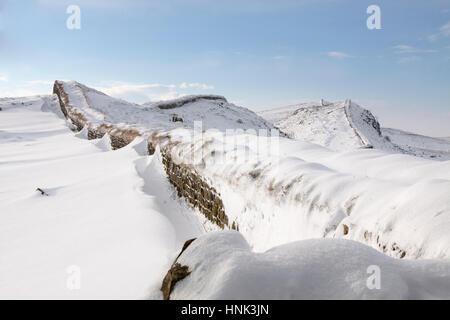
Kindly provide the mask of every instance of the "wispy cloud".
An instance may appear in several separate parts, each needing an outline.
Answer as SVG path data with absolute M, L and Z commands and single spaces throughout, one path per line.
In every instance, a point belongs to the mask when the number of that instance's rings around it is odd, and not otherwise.
M 327 53 L 329 57 L 331 57 L 341 59 L 353 57 L 348 54 L 343 52 L 336 51 L 332 51 Z
M 0 87 L 0 97 L 18 97 L 40 95 L 48 95 L 52 93 L 52 89 L 53 81 L 41 80 L 34 80 L 17 83 L 11 83 L 6 76 L 0 76 L 0 81 L 3 81 L 3 83 Z
M 54 81 L 48 80 L 30 80 L 32 81 L 27 81 L 26 84 L 30 86 L 39 85 L 53 85 Z
M 444 25 L 439 28 L 439 32 L 435 34 L 430 35 L 428 38 L 430 41 L 435 41 L 442 37 L 449 37 L 450 35 L 450 21 Z
M 152 101 L 157 100 L 164 100 L 176 98 L 180 95 L 176 90 L 177 86 L 172 84 L 164 85 L 166 84 L 149 84 L 135 83 L 112 81 L 108 81 L 92 87 L 114 97 L 120 98 L 136 102 L 144 102 L 150 100 Z
M 421 60 L 422 59 L 418 56 L 408 56 L 404 57 L 402 57 L 396 61 L 401 64 L 410 63 L 416 62 Z
M 407 45 L 398 45 L 393 47 L 395 49 L 395 53 L 398 54 L 402 54 L 421 53 L 434 53 L 438 52 L 437 50 L 429 49 L 423 49 L 417 48 Z
M 214 89 L 214 86 L 201 83 L 190 83 L 183 82 L 180 86 L 181 89 L 194 88 L 202 89 L 203 90 L 207 90 Z
M 8 77 L 5 75 L 0 75 L 0 82 L 7 82 L 8 81 Z
M 157 83 L 153 84 L 135 83 L 112 81 L 108 81 L 92 87 L 114 97 L 120 98 L 138 103 L 153 101 L 167 100 L 177 98 L 187 94 L 193 94 L 200 90 L 209 90 L 214 89 L 214 86 L 202 83 L 194 83 L 182 82 L 179 86 L 172 84 L 161 84 Z

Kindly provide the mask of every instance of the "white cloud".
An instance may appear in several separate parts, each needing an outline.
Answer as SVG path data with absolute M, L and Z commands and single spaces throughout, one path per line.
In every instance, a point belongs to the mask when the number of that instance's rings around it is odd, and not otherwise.
M 9 82 L 7 78 L 6 79 L 0 88 L 0 97 L 19 97 L 39 95 L 49 95 L 52 93 L 52 89 L 53 81 L 45 80 L 35 80 L 27 81 L 19 83 L 13 83 Z M 4 77 L 0 77 L 0 80 Z
M 333 51 L 329 52 L 328 51 L 328 56 L 330 57 L 342 59 L 345 58 L 350 58 L 351 56 L 343 52 Z
M 8 82 L 8 77 L 4 75 L 0 75 L 0 82 Z
M 113 97 L 119 98 L 138 103 L 142 103 L 150 101 L 156 101 L 174 99 L 185 95 L 198 93 L 199 90 L 209 90 L 214 89 L 214 86 L 202 83 L 190 83 L 184 82 L 178 86 L 174 84 L 163 84 L 155 83 L 151 84 L 143 83 L 137 83 L 114 81 L 104 81 L 94 85 L 87 83 L 85 84 Z M 5 87 L 6 83 L 0 89 L 0 96 L 6 96 L 10 97 L 35 95 L 42 94 L 51 94 L 52 90 L 53 80 L 37 79 L 24 82 L 18 85 Z M 0 75 L 0 81 L 6 82 L 8 77 Z
M 205 90 L 214 89 L 213 86 L 201 83 L 191 83 L 183 82 L 179 86 L 172 84 L 157 84 L 134 83 L 124 82 L 110 81 L 108 82 L 104 82 L 92 87 L 109 95 L 115 97 L 138 103 L 142 103 L 150 101 L 156 101 L 174 99 L 183 96 L 183 95 L 195 93 L 196 90 Z
M 439 39 L 441 37 L 449 37 L 450 35 L 450 21 L 445 24 L 446 25 L 441 26 L 438 33 L 431 35 L 427 38 L 431 41 L 435 41 Z
M 178 97 L 181 95 L 175 90 L 177 85 L 169 84 L 168 85 L 162 84 L 144 84 L 124 82 L 110 81 L 108 82 L 104 82 L 99 85 L 93 87 L 98 90 L 103 92 L 111 96 L 139 103 L 150 101 L 155 101 L 173 99 Z
M 31 86 L 38 85 L 53 85 L 54 83 L 54 81 L 50 80 L 31 80 L 26 82 L 28 86 L 29 85 Z
M 450 20 L 449 22 L 441 27 L 440 30 L 443 35 L 447 37 L 448 36 L 450 36 Z
M 407 45 L 399 45 L 392 47 L 395 49 L 395 53 L 397 54 L 414 53 L 436 53 L 437 51 L 438 50 L 428 49 L 421 49 L 417 48 Z
M 181 89 L 194 88 L 202 89 L 203 90 L 207 90 L 214 89 L 214 86 L 200 83 L 190 83 L 183 82 L 180 86 Z

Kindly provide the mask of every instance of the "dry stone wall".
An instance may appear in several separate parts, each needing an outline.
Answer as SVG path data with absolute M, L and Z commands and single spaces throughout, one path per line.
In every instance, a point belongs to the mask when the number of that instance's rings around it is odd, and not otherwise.
M 238 230 L 238 225 L 234 222 L 230 224 L 224 209 L 223 203 L 218 192 L 208 183 L 201 176 L 194 168 L 181 163 L 176 163 L 172 160 L 170 145 L 161 148 L 162 159 L 166 173 L 170 182 L 176 189 L 179 197 L 184 197 L 191 205 L 195 207 L 210 221 L 223 229 L 226 228 Z M 61 83 L 55 81 L 53 91 L 58 97 L 61 109 L 63 113 L 75 126 L 78 132 L 87 127 L 88 135 L 88 139 L 96 139 L 101 138 L 106 134 L 110 135 L 111 145 L 114 150 L 122 148 L 132 142 L 136 137 L 141 135 L 138 131 L 134 130 L 117 128 L 112 124 L 108 123 L 104 123 L 98 126 L 94 126 L 70 104 L 69 98 Z M 156 135 L 153 135 L 147 139 L 148 152 L 151 156 L 155 151 L 155 147 L 159 144 L 160 140 L 156 139 Z

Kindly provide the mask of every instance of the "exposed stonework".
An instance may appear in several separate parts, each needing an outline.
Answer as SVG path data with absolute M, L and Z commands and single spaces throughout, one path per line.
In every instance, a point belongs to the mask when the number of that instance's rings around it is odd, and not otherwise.
M 225 213 L 223 203 L 217 191 L 202 179 L 202 177 L 192 168 L 183 165 L 177 164 L 173 161 L 168 152 L 162 152 L 164 167 L 171 183 L 176 187 L 179 197 L 183 197 L 195 207 L 197 207 L 207 219 L 214 223 L 223 229 L 226 227 L 234 229 L 237 229 L 237 224 L 233 223 L 231 226 Z
M 173 289 L 175 284 L 186 277 L 190 274 L 188 266 L 183 266 L 179 263 L 177 261 L 180 256 L 187 248 L 192 242 L 196 240 L 195 238 L 186 241 L 183 246 L 181 251 L 173 263 L 163 280 L 162 285 L 160 290 L 162 291 L 164 300 L 170 300 L 170 295 Z
M 84 128 L 87 123 L 86 118 L 81 114 L 72 109 L 70 105 L 68 95 L 64 90 L 62 84 L 57 81 L 55 81 L 53 89 L 53 93 L 57 95 L 58 97 L 61 109 L 66 118 L 70 119 L 73 124 L 74 124 L 78 131 L 80 131 Z
M 176 188 L 179 197 L 184 197 L 190 204 L 199 209 L 202 214 L 209 220 L 223 229 L 228 228 L 238 230 L 238 226 L 236 222 L 230 224 L 227 216 L 225 213 L 223 203 L 218 192 L 203 179 L 195 169 L 184 165 L 175 163 L 170 156 L 170 145 L 166 145 L 161 151 L 163 163 L 170 183 Z M 116 128 L 113 124 L 106 123 L 96 126 L 89 123 L 84 116 L 76 111 L 70 104 L 69 98 L 61 83 L 55 81 L 53 92 L 58 96 L 61 109 L 64 115 L 73 122 L 79 132 L 86 127 L 88 132 L 88 139 L 97 139 L 102 138 L 105 134 L 109 134 L 111 142 L 111 146 L 113 150 L 119 149 L 131 143 L 136 137 L 141 135 L 137 130 Z M 159 135 L 155 131 L 147 140 L 148 154 L 153 154 L 156 148 L 168 135 Z
M 157 103 L 156 106 L 157 107 L 161 109 L 171 109 L 178 108 L 186 104 L 195 102 L 202 99 L 209 100 L 222 100 L 226 102 L 226 100 L 223 96 L 207 95 L 198 95 L 194 96 L 190 96 L 184 97 L 178 99 L 172 100 L 166 102 L 162 101 Z

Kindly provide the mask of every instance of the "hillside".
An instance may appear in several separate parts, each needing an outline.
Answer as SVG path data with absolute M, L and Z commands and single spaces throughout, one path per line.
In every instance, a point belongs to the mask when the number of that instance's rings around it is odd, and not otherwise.
M 172 189 L 159 165 L 150 158 L 141 154 L 138 142 L 120 150 L 113 152 L 107 138 L 89 141 L 70 130 L 55 96 L 43 96 L 6 99 L 0 102 L 0 225 L 0 299 L 136 299 L 146 298 L 151 290 L 157 291 L 162 277 L 175 252 L 186 239 L 203 233 L 202 221 L 183 203 L 175 200 Z M 66 284 L 71 275 L 78 267 L 81 273 L 81 290 L 71 290 Z M 47 195 L 39 193 L 36 188 L 41 188 Z
M 376 143 L 387 140 L 379 135 L 373 116 L 349 102 L 324 106 L 318 112 L 342 123 L 349 122 L 341 141 L 354 141 L 353 149 L 338 151 L 309 142 L 277 136 L 256 136 L 254 131 L 233 131 L 225 136 L 223 128 L 263 129 L 272 126 L 252 112 L 229 103 L 221 96 L 191 96 L 171 101 L 140 105 L 113 98 L 76 82 L 56 82 L 54 95 L 0 100 L 0 180 L 5 182 L 0 190 L 0 259 L 7 262 L 0 265 L 0 296 L 6 298 L 163 298 L 159 290 L 165 274 L 185 241 L 198 237 L 179 260 L 193 272 L 174 289 L 173 298 L 305 298 L 381 298 L 448 297 L 449 283 L 438 280 L 449 275 L 450 239 L 450 161 L 440 162 L 377 148 Z M 393 283 L 377 294 L 364 287 L 367 265 L 375 263 L 390 271 L 385 276 Z M 67 267 L 80 266 L 87 282 L 80 291 L 66 290 Z M 193 134 L 193 123 L 200 115 L 208 126 L 214 126 L 217 120 L 224 125 L 218 129 Z M 172 121 L 173 109 L 183 121 Z M 303 110 L 296 114 L 306 115 L 310 110 Z M 374 149 L 368 148 L 368 141 L 374 144 Z M 325 134 L 327 127 L 317 129 Z M 309 290 L 313 284 L 318 290 Z
M 359 148 L 375 148 L 389 152 L 409 154 L 425 158 L 437 160 L 450 160 L 450 144 L 444 140 L 416 135 L 392 129 L 384 129 L 373 114 L 350 100 L 332 103 L 322 101 L 306 103 L 259 112 L 262 117 L 271 122 L 282 131 L 286 133 L 290 138 L 310 142 L 321 145 L 336 151 L 347 151 Z
M 393 143 L 400 146 L 409 153 L 419 156 L 439 160 L 450 160 L 450 138 L 435 138 L 416 134 L 396 129 L 388 128 L 382 128 L 382 134 L 386 137 Z
M 167 130 L 180 127 L 193 128 L 195 121 L 200 121 L 203 129 L 216 129 L 220 130 L 233 129 L 270 129 L 274 127 L 250 110 L 228 103 L 224 97 L 210 95 L 188 96 L 177 99 L 140 105 L 111 97 L 103 93 L 74 81 L 58 81 L 63 87 L 69 98 L 69 103 L 74 109 L 78 113 L 93 125 L 101 124 L 105 122 L 119 125 L 124 128 L 144 129 L 149 128 L 161 130 Z

